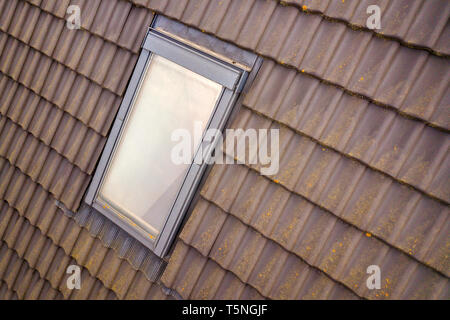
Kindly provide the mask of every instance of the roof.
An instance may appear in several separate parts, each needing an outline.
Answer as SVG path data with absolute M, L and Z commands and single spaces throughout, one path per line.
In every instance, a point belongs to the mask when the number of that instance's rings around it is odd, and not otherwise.
M 449 162 L 449 28 L 450 4 L 446 0 L 276 1 L 272 0 L 224 1 L 115 0 L 43 1 L 7 0 L 0 4 L 0 298 L 157 299 L 171 291 L 181 298 L 252 299 L 380 299 L 449 299 Z M 139 47 L 155 12 L 264 56 L 262 68 L 239 106 L 231 128 L 280 128 L 280 170 L 276 176 L 260 176 L 260 167 L 253 165 L 215 165 L 208 176 L 189 219 L 180 234 L 167 266 L 137 241 L 95 211 L 80 205 L 138 56 Z M 65 268 L 72 263 L 82 266 L 83 289 L 71 291 L 65 286 Z M 70 2 L 81 6 L 81 30 L 65 29 L 65 11 Z M 371 31 L 365 27 L 367 5 L 376 4 L 382 8 L 382 29 Z M 382 290 L 368 290 L 365 285 L 367 265 L 378 264 L 382 272 Z

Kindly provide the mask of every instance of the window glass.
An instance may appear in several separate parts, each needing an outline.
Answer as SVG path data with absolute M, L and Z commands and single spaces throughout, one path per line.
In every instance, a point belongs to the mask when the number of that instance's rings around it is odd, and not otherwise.
M 125 215 L 156 237 L 160 232 L 173 204 L 190 164 L 174 164 L 171 159 L 171 149 L 177 142 L 171 141 L 171 135 L 174 129 L 187 129 L 194 137 L 194 122 L 200 121 L 204 130 L 219 98 L 222 90 L 222 86 L 158 55 L 153 55 L 136 98 L 135 102 L 130 112 L 99 191 L 99 199 L 108 206 Z M 193 144 L 194 150 L 199 146 Z

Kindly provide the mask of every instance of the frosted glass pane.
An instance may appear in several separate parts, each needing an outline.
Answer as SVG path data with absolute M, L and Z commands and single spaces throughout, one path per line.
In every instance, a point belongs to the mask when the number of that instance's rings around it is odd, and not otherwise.
M 141 224 L 156 237 L 160 232 L 167 217 L 189 167 L 188 164 L 178 165 L 171 162 L 171 150 L 177 142 L 171 142 L 171 135 L 173 130 L 183 128 L 194 134 L 194 121 L 201 121 L 204 130 L 222 90 L 222 86 L 160 56 L 153 55 L 135 103 L 128 118 L 112 159 L 100 188 L 99 197 L 110 206 Z

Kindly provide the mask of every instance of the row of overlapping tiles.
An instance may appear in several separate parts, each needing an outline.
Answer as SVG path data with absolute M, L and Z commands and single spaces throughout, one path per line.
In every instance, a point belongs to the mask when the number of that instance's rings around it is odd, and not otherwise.
M 162 278 L 164 284 L 176 290 L 185 299 L 243 299 L 242 295 L 248 286 L 253 289 L 258 296 L 276 299 L 353 299 L 358 298 L 351 291 L 316 268 L 310 266 L 296 256 L 287 252 L 274 242 L 266 238 L 257 231 L 215 206 L 202 199 L 197 205 L 188 223 L 183 230 L 169 264 Z
M 380 9 L 381 29 L 374 29 L 373 31 L 383 36 L 388 36 L 399 39 L 408 44 L 429 48 L 439 53 L 448 55 L 450 52 L 450 45 L 446 39 L 448 39 L 450 30 L 448 23 L 448 18 L 450 14 L 450 8 L 446 0 L 434 0 L 430 1 L 420 0 L 399 0 L 395 1 L 385 0 L 346 0 L 342 1 L 324 0 L 284 0 L 285 3 L 297 6 L 307 11 L 318 12 L 328 17 L 345 21 L 352 26 L 363 28 L 367 28 L 367 20 L 370 14 L 366 13 L 369 6 L 377 5 Z

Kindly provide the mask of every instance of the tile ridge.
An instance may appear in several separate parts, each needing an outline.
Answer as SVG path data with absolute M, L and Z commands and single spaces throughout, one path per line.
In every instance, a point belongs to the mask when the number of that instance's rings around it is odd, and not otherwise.
M 344 19 L 333 17 L 325 14 L 319 10 L 311 9 L 307 7 L 305 8 L 298 3 L 287 2 L 282 0 L 275 0 L 279 5 L 283 6 L 294 7 L 298 9 L 301 14 L 309 14 L 319 16 L 328 21 L 340 23 L 345 25 L 353 30 L 358 30 L 366 32 L 371 33 L 375 36 L 387 40 L 394 41 L 398 43 L 402 46 L 417 50 L 425 51 L 433 55 L 446 58 L 450 58 L 450 53 L 441 52 L 431 47 L 417 43 L 408 43 L 403 39 L 397 36 L 385 35 L 379 32 L 377 32 L 366 27 L 352 23 Z M 358 9 L 356 6 L 354 10 Z

